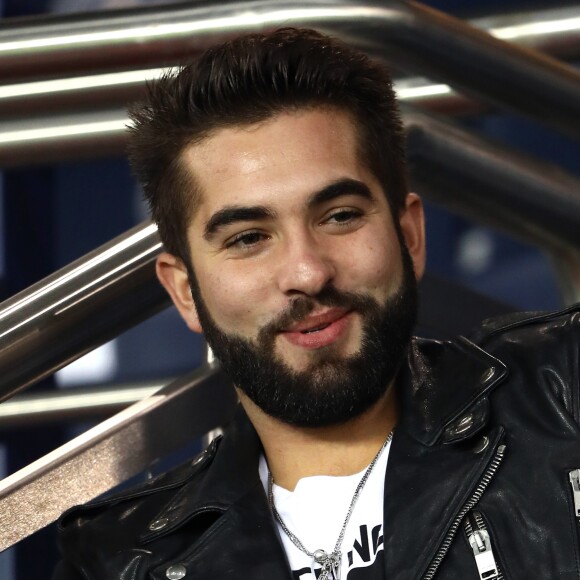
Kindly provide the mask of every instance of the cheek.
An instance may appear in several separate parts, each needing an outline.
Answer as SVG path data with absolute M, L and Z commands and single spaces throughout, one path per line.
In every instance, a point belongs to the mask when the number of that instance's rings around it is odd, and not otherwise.
M 349 251 L 344 254 L 347 264 L 345 270 L 351 273 L 345 283 L 357 283 L 368 290 L 389 292 L 393 289 L 398 287 L 402 274 L 402 267 L 399 244 L 397 237 L 383 233 L 367 238 L 361 243 L 352 245 Z
M 244 272 L 239 268 L 222 265 L 204 277 L 204 283 L 201 287 L 202 296 L 211 315 L 218 324 L 228 329 L 243 328 L 245 322 L 259 316 L 259 307 L 266 303 L 266 293 L 267 281 L 262 273 L 254 272 Z

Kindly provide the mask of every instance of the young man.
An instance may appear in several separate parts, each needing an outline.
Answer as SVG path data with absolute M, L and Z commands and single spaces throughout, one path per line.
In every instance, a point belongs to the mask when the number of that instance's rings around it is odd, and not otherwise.
M 424 270 L 425 254 L 422 201 L 406 187 L 402 128 L 389 78 L 382 66 L 337 41 L 308 30 L 284 29 L 271 34 L 246 36 L 207 51 L 198 61 L 152 86 L 147 102 L 134 110 L 130 153 L 167 250 L 157 261 L 157 274 L 191 331 L 202 332 L 236 386 L 241 405 L 234 423 L 195 461 L 135 491 L 67 513 L 61 522 L 65 557 L 55 577 L 62 580 L 146 578 L 351 580 L 580 578 L 580 548 L 578 527 L 580 448 L 578 374 L 579 311 L 491 322 L 480 330 L 475 343 L 462 338 L 450 343 L 410 339 L 416 315 L 416 282 Z

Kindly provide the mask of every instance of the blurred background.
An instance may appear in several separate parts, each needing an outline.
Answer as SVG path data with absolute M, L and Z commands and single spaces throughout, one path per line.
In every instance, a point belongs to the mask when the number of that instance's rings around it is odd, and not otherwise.
M 0 292 L 3 301 L 146 219 L 147 211 L 123 154 L 106 155 L 106 151 L 93 158 L 44 162 L 42 157 L 26 164 L 13 164 L 0 172 Z M 428 272 L 436 279 L 484 295 L 498 306 L 498 311 L 557 309 L 565 304 L 552 259 L 537 248 L 454 213 L 431 201 L 427 202 Z M 91 387 L 116 389 L 120 385 L 138 385 L 152 388 L 200 365 L 204 358 L 201 340 L 187 331 L 173 309 L 166 309 L 33 386 L 28 393 Z M 546 161 L 578 178 L 580 171 L 580 142 L 528 119 L 490 107 L 464 105 L 455 107 L 440 107 L 437 113 L 472 132 L 514 150 Z M 34 424 L 3 423 L 0 416 L 0 476 L 10 475 L 92 425 L 98 418 L 62 421 L 38 421 Z M 535 11 L 559 10 L 575 16 L 580 31 L 580 6 L 577 2 L 517 0 L 429 0 L 425 4 L 458 17 L 481 23 L 497 21 L 521 24 Z M 0 554 L 0 576 L 1 580 L 48 579 L 57 557 L 53 525 Z M 158 0 L 0 0 L 0 13 L 7 26 L 17 18 L 170 4 Z M 580 40 L 576 41 L 576 50 L 560 56 L 576 67 L 580 59 Z M 20 116 L 16 109 L 2 121 L 7 124 Z M 446 307 L 453 309 L 451 294 Z

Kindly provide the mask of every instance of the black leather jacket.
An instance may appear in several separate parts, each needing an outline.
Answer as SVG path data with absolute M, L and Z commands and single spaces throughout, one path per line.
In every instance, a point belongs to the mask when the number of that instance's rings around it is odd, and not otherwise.
M 410 349 L 409 362 L 398 382 L 401 413 L 390 452 L 384 502 L 385 579 L 394 580 L 445 579 L 468 580 L 481 578 L 469 540 L 480 527 L 479 541 L 488 533 L 500 578 L 511 580 L 580 579 L 580 527 L 575 512 L 569 472 L 580 468 L 580 306 L 559 313 L 504 318 L 487 323 L 470 341 L 461 338 L 450 343 L 415 339 Z M 192 462 L 120 496 L 69 511 L 59 522 L 64 558 L 56 572 L 57 580 L 128 580 L 180 578 L 200 580 L 293 580 L 258 474 L 259 440 L 242 411 L 226 433 Z

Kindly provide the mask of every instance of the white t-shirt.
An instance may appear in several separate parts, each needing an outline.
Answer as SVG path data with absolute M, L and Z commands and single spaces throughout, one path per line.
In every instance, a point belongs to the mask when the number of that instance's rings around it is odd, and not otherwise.
M 352 476 L 313 476 L 300 479 L 293 492 L 273 484 L 273 495 L 276 508 L 289 530 L 293 532 L 311 553 L 321 548 L 330 554 L 333 550 L 357 486 L 367 468 Z M 356 503 L 345 533 L 341 548 L 342 554 L 341 580 L 384 580 L 383 549 L 383 504 L 385 475 L 390 447 L 390 442 L 383 451 L 372 471 Z M 277 524 L 295 580 L 315 580 L 319 574 L 320 566 L 293 544 L 281 527 Z M 259 467 L 261 481 L 267 493 L 267 465 L 263 455 Z

